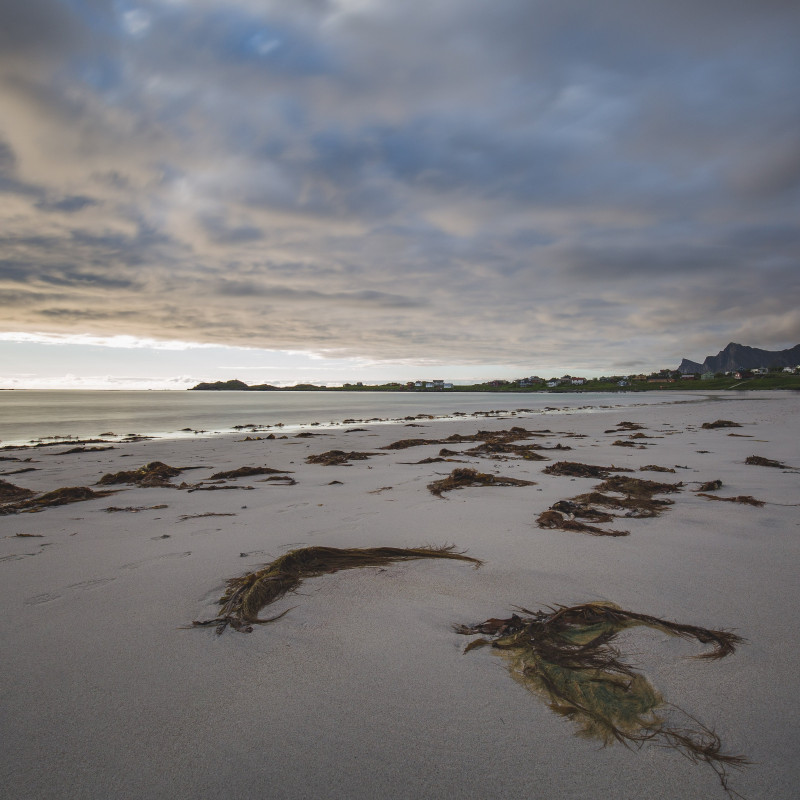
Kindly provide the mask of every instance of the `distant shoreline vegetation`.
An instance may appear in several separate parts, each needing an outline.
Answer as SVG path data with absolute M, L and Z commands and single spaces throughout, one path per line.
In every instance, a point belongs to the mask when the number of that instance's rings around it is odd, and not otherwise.
M 688 389 L 717 390 L 754 390 L 787 389 L 800 390 L 800 374 L 772 371 L 762 374 L 736 376 L 720 374 L 715 376 L 685 375 L 665 371 L 647 376 L 612 376 L 593 379 L 572 378 L 568 376 L 548 380 L 542 379 L 494 380 L 476 384 L 462 385 L 445 384 L 441 381 L 421 381 L 405 383 L 392 382 L 374 385 L 359 383 L 346 383 L 340 386 L 321 386 L 303 383 L 291 386 L 276 386 L 268 384 L 249 385 L 239 380 L 200 382 L 188 391 L 242 391 L 253 392 L 276 391 L 357 392 L 431 392 L 552 393 L 611 392 L 679 391 Z

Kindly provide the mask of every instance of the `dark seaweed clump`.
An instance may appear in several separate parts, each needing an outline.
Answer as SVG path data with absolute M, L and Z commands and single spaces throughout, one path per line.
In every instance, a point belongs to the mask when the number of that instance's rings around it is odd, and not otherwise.
M 332 450 L 316 455 L 311 455 L 306 458 L 307 463 L 327 466 L 340 465 L 345 465 L 349 466 L 349 462 L 355 460 L 365 460 L 372 456 L 380 455 L 376 453 L 366 452 L 347 452 L 340 450 Z
M 226 593 L 220 598 L 219 617 L 209 620 L 192 622 L 193 626 L 216 626 L 216 634 L 221 634 L 228 625 L 241 632 L 252 633 L 252 625 L 273 622 L 288 612 L 266 619 L 259 619 L 261 609 L 287 594 L 296 590 L 305 579 L 359 567 L 385 566 L 394 562 L 433 558 L 455 559 L 472 563 L 477 569 L 483 562 L 456 551 L 452 545 L 439 547 L 403 548 L 388 547 L 343 549 L 331 547 L 315 546 L 290 551 L 261 569 L 227 581 Z
M 722 481 L 718 479 L 702 483 L 700 487 L 694 491 L 699 492 L 705 492 L 716 491 L 722 487 Z
M 105 497 L 116 492 L 112 491 L 95 491 L 88 487 L 64 487 L 39 495 L 39 496 L 0 506 L 0 514 L 8 514 L 20 512 L 37 512 L 50 507 L 59 506 L 92 499 Z
M 427 487 L 432 494 L 441 497 L 444 492 L 474 486 L 522 486 L 535 485 L 535 482 L 531 481 L 482 473 L 470 468 L 456 468 L 444 479 L 430 483 Z
M 212 475 L 210 479 L 233 479 L 243 477 L 248 477 L 258 475 L 266 475 L 283 474 L 290 471 L 284 470 L 280 470 L 267 467 L 251 467 L 245 466 L 234 470 L 219 472 Z
M 159 487 L 180 488 L 170 483 L 171 479 L 181 474 L 188 467 L 172 467 L 157 460 L 144 465 L 136 470 L 124 471 L 106 474 L 96 484 L 98 485 L 132 484 L 142 487 Z
M 639 468 L 639 471 L 651 471 L 665 473 L 675 473 L 676 469 L 655 465 L 647 465 Z
M 543 472 L 550 475 L 574 477 L 599 478 L 606 478 L 615 472 L 630 472 L 633 470 L 612 466 L 600 466 L 584 464 L 578 462 L 560 461 L 545 468 Z
M 700 428 L 707 429 L 727 428 L 738 427 L 742 427 L 741 424 L 728 420 L 719 419 L 713 422 L 707 422 L 702 424 Z
M 746 458 L 745 463 L 749 465 L 754 465 L 785 469 L 790 469 L 792 468 L 782 462 L 754 455 Z
M 0 503 L 7 503 L 22 500 L 32 496 L 34 493 L 32 490 L 18 486 L 4 480 L 0 479 Z
M 491 619 L 474 626 L 456 626 L 456 632 L 467 635 L 482 634 L 489 637 L 472 641 L 464 651 L 491 644 L 506 661 L 513 677 L 549 705 L 552 710 L 578 724 L 580 735 L 598 740 L 607 745 L 617 742 L 637 748 L 649 742 L 673 748 L 693 762 L 707 764 L 717 775 L 722 787 L 730 796 L 734 795 L 728 784 L 728 768 L 739 768 L 749 763 L 743 756 L 724 753 L 720 739 L 713 731 L 679 708 L 668 704 L 646 678 L 625 661 L 613 643 L 621 631 L 638 626 L 653 628 L 667 634 L 711 645 L 711 649 L 697 657 L 712 660 L 730 656 L 744 640 L 731 632 L 675 623 L 652 616 L 624 610 L 610 603 L 597 602 L 536 612 L 519 609 L 524 616 L 515 614 L 507 619 Z

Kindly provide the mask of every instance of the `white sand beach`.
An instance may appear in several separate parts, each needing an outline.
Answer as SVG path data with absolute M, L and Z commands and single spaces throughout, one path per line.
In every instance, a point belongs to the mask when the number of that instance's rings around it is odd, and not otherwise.
M 38 494 L 76 485 L 116 493 L 85 501 L 0 516 L 2 796 L 19 800 L 107 798 L 499 798 L 694 800 L 727 797 L 714 770 L 654 741 L 632 749 L 575 736 L 579 724 L 552 711 L 541 697 L 514 679 L 493 647 L 463 652 L 468 640 L 453 628 L 511 615 L 518 606 L 535 611 L 599 600 L 682 624 L 732 631 L 747 640 L 722 660 L 696 660 L 704 645 L 643 626 L 623 631 L 614 644 L 666 699 L 717 733 L 725 752 L 745 756 L 752 764 L 730 772 L 730 789 L 751 800 L 797 797 L 800 664 L 798 569 L 800 565 L 800 396 L 786 392 L 762 392 L 595 412 L 519 413 L 391 425 L 361 423 L 338 429 L 306 428 L 312 436 L 260 433 L 114 444 L 114 449 L 63 454 L 68 445 L 0 451 L 0 479 Z M 321 545 L 339 548 L 443 546 L 447 543 L 485 563 L 478 569 L 462 561 L 429 559 L 347 570 L 312 579 L 262 611 L 265 618 L 290 609 L 280 620 L 245 633 L 190 625 L 216 617 L 226 580 L 258 569 L 292 549 Z M 599 479 L 544 474 L 543 469 L 559 460 L 632 469 L 631 477 L 682 484 L 658 517 L 621 517 L 601 527 L 630 531 L 619 538 L 537 527 L 536 518 L 558 501 L 591 491 Z M 514 453 L 444 456 L 458 461 L 411 463 L 438 456 L 443 446 L 462 455 L 477 442 L 440 443 L 453 435 L 514 428 L 541 433 L 515 442 L 571 450 L 534 450 L 548 460 L 525 460 Z M 96 484 L 105 475 L 155 462 L 191 468 L 169 482 L 235 488 L 207 490 Z M 426 486 L 462 467 L 536 483 L 522 486 L 476 486 L 433 495 Z M 270 467 L 294 480 L 268 481 L 268 473 L 211 483 L 211 475 L 242 467 Z M 307 463 L 306 457 L 335 449 L 375 455 L 334 466 Z M 704 482 L 719 479 L 718 497 L 752 496 L 764 506 L 712 501 L 694 491 Z M 380 449 L 410 437 L 439 441 L 404 449 Z M 745 464 L 755 454 L 794 469 Z M 742 427 L 701 428 L 722 418 Z M 639 470 L 649 464 L 676 470 L 673 474 Z

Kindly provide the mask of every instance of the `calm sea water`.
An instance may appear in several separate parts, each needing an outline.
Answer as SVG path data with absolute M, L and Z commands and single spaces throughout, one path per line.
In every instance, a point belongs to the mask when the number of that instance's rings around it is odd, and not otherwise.
M 476 411 L 530 409 L 536 411 L 556 409 L 566 412 L 580 408 L 599 412 L 632 405 L 670 403 L 691 398 L 688 393 L 599 394 L 589 393 L 563 395 L 541 394 L 438 393 L 284 392 L 98 391 L 73 391 L 0 391 L 0 445 L 22 444 L 52 436 L 90 438 L 111 432 L 118 436 L 136 434 L 175 438 L 197 435 L 180 429 L 187 428 L 212 433 L 230 433 L 235 425 L 273 426 L 279 423 L 292 428 L 317 422 L 323 425 L 340 424 L 346 419 L 398 419 L 423 413 L 445 416 L 458 412 L 469 414 Z

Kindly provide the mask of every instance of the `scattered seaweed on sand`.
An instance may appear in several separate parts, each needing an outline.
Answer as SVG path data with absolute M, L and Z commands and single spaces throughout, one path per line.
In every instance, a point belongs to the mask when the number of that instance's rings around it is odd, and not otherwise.
M 292 471 L 282 470 L 266 467 L 252 467 L 244 466 L 234 470 L 219 472 L 212 475 L 210 479 L 233 479 L 243 477 L 249 477 L 257 475 L 274 475 L 287 473 Z
M 456 468 L 445 478 L 428 484 L 429 492 L 440 498 L 444 492 L 474 486 L 524 486 L 535 485 L 535 482 L 531 481 L 482 473 L 470 468 Z
M 710 500 L 717 501 L 732 502 L 734 503 L 745 504 L 757 507 L 763 507 L 766 503 L 751 496 L 742 495 L 733 497 L 723 497 L 700 492 L 697 495 Z
M 210 512 L 204 513 L 191 515 L 187 514 L 180 515 L 178 521 L 186 521 L 192 519 L 202 518 L 209 517 L 227 517 L 236 516 L 236 513 Z
M 272 475 L 268 477 L 260 480 L 259 482 L 268 482 L 275 483 L 279 485 L 293 486 L 297 484 L 297 481 L 289 475 Z
M 379 494 L 385 491 L 391 490 L 394 488 L 391 486 L 384 486 L 377 489 L 369 491 L 368 494 Z
M 578 462 L 563 461 L 559 461 L 545 468 L 543 472 L 549 475 L 573 477 L 600 478 L 608 478 L 612 473 L 619 472 L 630 472 L 633 470 L 612 466 L 604 466 L 583 464 Z
M 570 607 L 564 607 L 534 612 L 523 609 L 507 619 L 491 619 L 474 626 L 454 625 L 457 633 L 467 635 L 483 634 L 483 638 L 469 642 L 464 652 L 490 644 L 506 662 L 512 676 L 536 696 L 544 700 L 553 711 L 578 724 L 578 735 L 610 745 L 616 742 L 637 749 L 648 742 L 675 749 L 694 763 L 706 764 L 715 772 L 724 791 L 730 796 L 735 796 L 728 783 L 730 768 L 741 768 L 749 763 L 745 757 L 724 752 L 719 736 L 679 707 L 669 704 L 649 681 L 624 660 L 614 641 L 620 632 L 638 626 L 645 626 L 676 637 L 695 640 L 712 648 L 696 657 L 715 661 L 732 654 L 744 640 L 732 632 L 680 624 L 652 616 L 624 610 L 611 603 L 593 602 Z
M 722 487 L 722 481 L 718 479 L 702 483 L 699 488 L 695 490 L 697 493 L 704 492 L 716 491 Z
M 674 473 L 677 471 L 673 468 L 666 467 L 655 465 L 647 465 L 639 468 L 639 471 L 649 471 L 665 473 Z
M 219 616 L 213 619 L 193 622 L 193 626 L 216 626 L 216 634 L 221 634 L 229 624 L 234 630 L 246 633 L 252 632 L 252 625 L 272 622 L 283 616 L 288 610 L 274 617 L 260 620 L 259 614 L 263 608 L 298 588 L 304 580 L 352 568 L 385 566 L 394 562 L 433 558 L 455 559 L 472 563 L 477 569 L 483 562 L 456 551 L 450 544 L 440 547 L 402 548 L 387 547 L 342 549 L 333 547 L 315 546 L 292 550 L 261 569 L 227 581 L 225 594 L 220 598 Z
M 27 473 L 31 471 L 38 471 L 40 468 L 29 467 L 19 469 L 7 471 L 0 474 L 0 475 L 4 476 L 8 476 Z
M 32 496 L 36 493 L 32 490 L 18 486 L 4 480 L 0 479 L 0 503 L 8 503 L 23 500 Z
M 365 460 L 373 456 L 382 455 L 377 453 L 367 452 L 347 452 L 340 450 L 333 450 L 315 455 L 311 455 L 306 458 L 306 462 L 310 464 L 317 464 L 325 466 L 343 465 L 350 466 L 349 462 L 353 460 Z
M 741 424 L 728 420 L 719 419 L 715 421 L 703 423 L 701 426 L 702 429 L 712 429 L 723 428 L 742 427 Z
M 430 439 L 416 438 L 400 440 L 384 446 L 379 449 L 392 450 L 405 449 L 418 446 L 454 443 L 470 443 L 479 442 L 501 444 L 507 444 L 518 440 L 544 436 L 542 432 L 532 431 L 516 426 L 507 430 L 493 431 L 480 430 L 474 434 L 463 434 L 455 433 L 444 439 Z M 570 449 L 562 446 L 552 449 Z
M 0 514 L 6 514 L 22 512 L 37 512 L 50 507 L 59 506 L 92 499 L 104 497 L 116 493 L 112 491 L 95 491 L 88 487 L 64 487 L 39 495 L 39 496 L 0 506 Z
M 625 447 L 635 447 L 637 446 L 635 442 L 628 440 L 615 440 L 612 444 L 612 446 Z
M 791 469 L 790 466 L 778 461 L 754 455 L 746 458 L 744 464 L 784 469 Z
M 186 488 L 185 483 L 178 487 L 169 481 L 191 467 L 173 467 L 158 461 L 152 461 L 137 469 L 106 474 L 98 481 L 96 485 L 134 484 L 141 487 L 153 487 Z

